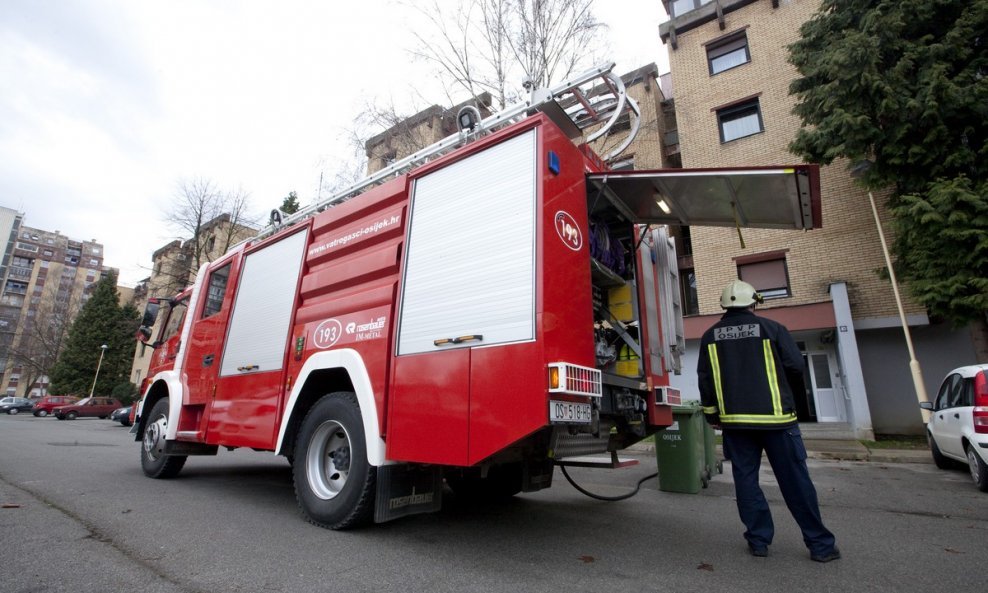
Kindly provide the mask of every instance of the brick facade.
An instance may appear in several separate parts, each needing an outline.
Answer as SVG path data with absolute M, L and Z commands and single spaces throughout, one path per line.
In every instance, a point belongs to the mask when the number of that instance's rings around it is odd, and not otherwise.
M 775 165 L 802 161 L 786 149 L 800 126 L 800 119 L 791 112 L 795 99 L 787 94 L 790 81 L 798 75 L 794 67 L 787 63 L 787 45 L 799 39 L 799 26 L 819 8 L 818 0 L 782 0 L 776 9 L 771 1 L 725 2 L 724 29 L 716 18 L 676 35 L 677 49 L 669 49 L 671 73 L 675 86 L 675 102 L 683 167 Z M 867 194 L 854 185 L 842 161 L 821 169 L 823 227 L 803 233 L 763 230 L 742 230 L 746 248 L 742 249 L 735 229 L 691 228 L 700 314 L 720 313 L 719 294 L 723 285 L 738 274 L 733 257 L 785 249 L 792 297 L 768 301 L 764 308 L 810 304 L 829 300 L 828 287 L 833 282 L 847 282 L 855 319 L 894 317 L 897 313 L 890 283 L 879 275 L 885 264 Z M 716 108 L 757 95 L 764 130 L 757 134 L 721 143 Z M 714 75 L 708 74 L 707 43 L 743 30 L 746 35 L 751 61 Z M 903 302 L 907 315 L 926 313 L 923 308 L 907 300 Z M 883 230 L 891 241 L 887 220 Z M 730 4 L 740 6 L 726 13 Z

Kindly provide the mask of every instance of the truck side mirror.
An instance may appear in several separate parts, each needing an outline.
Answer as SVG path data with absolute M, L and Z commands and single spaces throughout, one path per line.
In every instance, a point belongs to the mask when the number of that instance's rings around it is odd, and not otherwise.
M 919 406 L 923 409 L 925 410 L 932 411 L 934 410 L 934 406 L 932 402 L 924 401 L 925 402 L 920 402 Z
M 146 306 L 141 323 L 141 325 L 149 328 L 153 326 L 156 320 L 160 306 L 159 302 L 156 300 L 149 300 Z
M 141 342 L 146 344 L 150 341 L 152 334 L 152 329 L 156 321 L 160 305 L 157 299 L 151 299 L 147 304 L 142 319 L 141 324 L 136 335 L 136 339 Z M 153 344 L 148 344 L 153 347 Z

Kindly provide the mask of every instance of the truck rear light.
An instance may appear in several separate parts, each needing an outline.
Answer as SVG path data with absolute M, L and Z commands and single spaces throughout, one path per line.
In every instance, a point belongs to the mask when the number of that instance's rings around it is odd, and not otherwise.
M 548 383 L 548 392 L 553 393 L 562 393 L 594 397 L 602 397 L 602 376 L 600 370 L 572 364 L 559 362 L 549 364 Z
M 973 420 L 975 433 L 988 434 L 988 379 L 984 370 L 975 375 L 974 382 L 974 399 Z

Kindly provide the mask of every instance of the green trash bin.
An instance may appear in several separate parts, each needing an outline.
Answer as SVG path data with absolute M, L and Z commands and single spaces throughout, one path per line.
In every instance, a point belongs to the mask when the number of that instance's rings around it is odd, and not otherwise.
M 714 475 L 723 473 L 723 462 L 718 457 L 716 449 L 716 440 L 715 429 L 703 419 L 701 414 L 701 423 L 703 426 L 703 435 L 705 458 L 705 471 L 707 479 L 712 479 Z
M 705 452 L 704 421 L 701 409 L 697 402 L 688 402 L 683 405 L 673 407 L 673 425 L 655 434 L 655 446 L 660 490 L 669 492 L 696 493 L 707 485 L 707 460 Z

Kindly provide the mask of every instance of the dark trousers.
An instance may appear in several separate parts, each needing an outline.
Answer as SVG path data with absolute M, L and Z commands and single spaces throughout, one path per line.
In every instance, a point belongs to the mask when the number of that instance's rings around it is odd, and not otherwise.
M 771 544 L 774 536 L 774 525 L 768 504 L 758 482 L 762 451 L 766 454 L 789 510 L 801 529 L 804 541 L 812 554 L 827 554 L 834 548 L 835 537 L 822 523 L 817 496 L 806 465 L 806 452 L 798 426 L 784 429 L 765 430 L 724 428 L 723 433 L 724 456 L 731 461 L 740 518 L 746 527 L 744 536 L 752 547 L 765 547 Z

